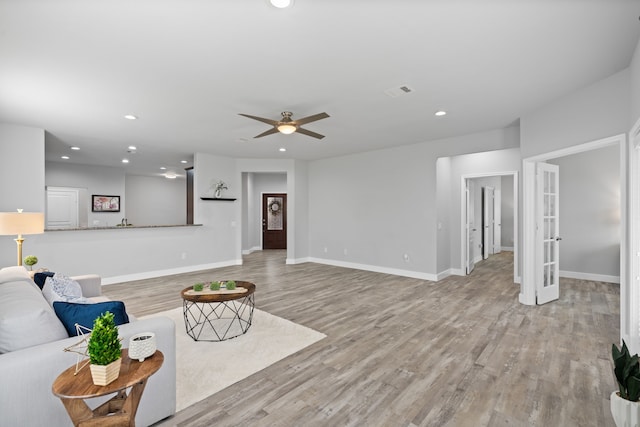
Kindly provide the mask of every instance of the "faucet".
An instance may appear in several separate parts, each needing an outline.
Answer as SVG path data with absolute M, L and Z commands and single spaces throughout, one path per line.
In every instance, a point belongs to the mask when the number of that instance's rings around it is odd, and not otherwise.
M 122 218 L 121 222 L 121 226 L 127 226 L 127 220 L 126 218 Z

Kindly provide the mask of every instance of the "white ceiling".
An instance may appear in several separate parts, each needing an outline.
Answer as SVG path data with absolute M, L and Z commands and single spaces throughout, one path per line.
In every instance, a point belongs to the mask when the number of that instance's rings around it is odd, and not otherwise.
M 66 153 L 73 162 L 119 166 L 131 143 L 139 148 L 126 168 L 136 173 L 160 173 L 159 167 L 184 168 L 178 161 L 200 151 L 232 157 L 316 159 L 436 139 L 509 126 L 525 114 L 549 102 L 628 67 L 640 33 L 640 0 L 296 0 L 293 8 L 279 11 L 262 0 L 0 0 L 0 121 L 47 129 L 46 156 L 54 161 Z M 254 138 L 269 126 L 237 115 L 243 113 L 276 119 L 286 110 L 294 112 L 294 119 L 325 111 L 332 117 L 304 126 L 327 137 L 321 141 L 299 134 Z M 392 99 L 384 91 L 403 85 L 413 88 L 412 93 Z M 139 121 L 124 120 L 124 114 L 137 114 Z M 439 108 L 449 112 L 444 118 L 433 115 Z M 71 145 L 82 147 L 80 152 L 70 152 Z

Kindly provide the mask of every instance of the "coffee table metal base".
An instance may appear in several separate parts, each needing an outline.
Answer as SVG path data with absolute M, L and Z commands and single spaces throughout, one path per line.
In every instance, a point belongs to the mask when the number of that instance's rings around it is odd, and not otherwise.
M 254 302 L 254 294 L 252 293 L 240 299 L 218 302 L 194 302 L 183 299 L 183 312 L 186 330 L 187 334 L 196 341 L 223 341 L 237 337 L 246 333 L 251 325 L 255 303 Z

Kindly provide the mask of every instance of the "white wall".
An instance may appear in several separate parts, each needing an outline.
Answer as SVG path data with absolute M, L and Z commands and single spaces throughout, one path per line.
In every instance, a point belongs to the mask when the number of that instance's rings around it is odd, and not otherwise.
M 113 226 L 121 222 L 122 217 L 127 216 L 127 203 L 125 195 L 125 169 L 91 165 L 84 165 L 56 162 L 45 162 L 45 186 L 62 187 L 70 187 L 85 188 L 89 197 L 89 204 L 78 208 L 85 209 L 88 215 L 88 226 L 97 227 Z M 92 212 L 91 205 L 91 195 L 111 195 L 120 196 L 120 212 Z
M 629 116 L 631 101 L 630 85 L 631 81 L 629 68 L 622 71 L 583 89 L 568 95 L 525 115 L 520 119 L 521 133 L 521 145 L 522 157 L 525 158 L 628 132 L 631 126 Z
M 629 67 L 631 79 L 631 108 L 630 123 L 633 124 L 640 119 L 640 39 L 637 45 L 635 51 L 630 67 Z
M 27 212 L 44 212 L 45 200 L 44 150 L 45 132 L 41 129 L 19 126 L 0 124 L 0 157 L 2 164 L 0 171 L 0 211 L 6 212 L 15 211 L 20 208 Z
M 513 176 L 501 176 L 501 186 L 502 190 L 501 207 L 502 216 L 501 245 L 503 250 L 507 249 L 512 250 L 514 249 L 515 241 L 515 223 L 514 219 L 515 205 L 513 182 L 514 178 Z
M 440 157 L 465 153 L 518 147 L 518 130 L 510 128 L 453 138 L 309 162 L 309 255 L 318 262 L 367 267 L 432 279 L 437 275 L 439 233 L 445 233 L 442 238 L 449 239 L 448 216 L 439 221 L 436 188 L 436 160 Z M 437 222 L 444 224 L 442 230 L 437 229 Z M 404 261 L 403 254 L 409 255 L 409 262 Z
M 145 176 L 127 175 L 125 182 L 126 216 L 128 223 L 136 225 L 169 225 L 186 224 L 186 180 L 182 178 L 170 179 L 157 176 Z
M 589 277 L 588 275 L 604 276 L 601 280 L 620 280 L 620 160 L 619 147 L 612 146 L 551 160 L 549 162 L 560 166 L 560 233 L 562 240 L 560 246 L 560 263 L 561 275 L 571 277 Z

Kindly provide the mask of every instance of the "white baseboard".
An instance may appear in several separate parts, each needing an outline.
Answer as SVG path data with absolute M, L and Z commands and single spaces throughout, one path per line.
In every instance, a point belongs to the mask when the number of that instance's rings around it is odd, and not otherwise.
M 501 250 L 504 251 L 512 252 L 514 251 L 514 247 L 501 246 Z
M 566 271 L 561 270 L 559 273 L 561 277 L 577 279 L 582 280 L 596 281 L 603 282 L 620 284 L 620 277 L 618 276 L 606 275 L 586 273 Z
M 355 269 L 388 274 L 431 281 L 437 281 L 438 279 L 437 275 L 426 273 L 407 270 L 383 267 L 349 262 L 309 257 L 308 262 Z
M 243 262 L 241 258 L 240 260 L 231 260 L 222 262 L 196 265 L 160 270 L 117 276 L 102 278 L 101 283 L 103 285 L 109 285 L 113 284 L 159 277 L 177 274 L 180 274 L 203 270 L 220 268 L 229 266 L 242 265 Z
M 247 250 L 243 250 L 242 253 L 244 255 L 248 255 L 252 253 L 257 251 L 261 251 L 262 249 L 261 247 L 257 246 L 255 247 L 253 247 Z
M 301 264 L 304 263 L 311 262 L 309 258 L 307 257 L 304 258 L 294 259 L 287 258 L 286 260 L 286 264 L 289 265 Z

